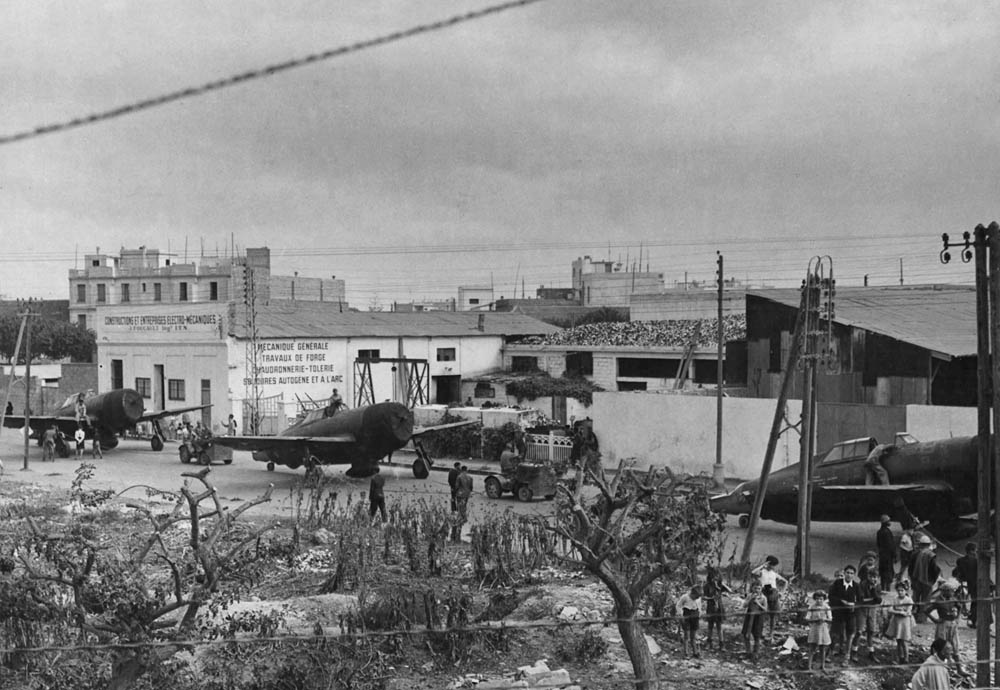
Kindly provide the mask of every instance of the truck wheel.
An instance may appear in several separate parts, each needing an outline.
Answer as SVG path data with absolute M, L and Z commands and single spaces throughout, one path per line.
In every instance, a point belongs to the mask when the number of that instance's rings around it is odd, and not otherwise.
M 152 450 L 157 452 L 162 450 L 164 446 L 163 440 L 158 435 L 154 435 L 151 440 L 151 446 Z
M 486 477 L 485 484 L 485 490 L 488 497 L 492 499 L 500 498 L 503 493 L 501 483 L 496 477 Z
M 198 454 L 198 459 L 201 465 L 208 466 L 211 462 L 211 458 L 208 452 L 203 450 Z
M 425 479 L 428 477 L 429 473 L 427 465 L 422 458 L 418 458 L 413 462 L 412 469 L 414 477 L 418 479 Z
M 187 464 L 191 462 L 190 452 L 186 446 L 182 445 L 179 450 L 179 454 L 180 460 L 183 464 Z
M 740 515 L 738 521 L 738 525 L 742 528 L 748 528 L 750 523 L 750 515 Z
M 524 502 L 528 502 L 532 500 L 533 496 L 533 491 L 528 485 L 522 485 L 518 487 L 516 492 L 518 500 Z

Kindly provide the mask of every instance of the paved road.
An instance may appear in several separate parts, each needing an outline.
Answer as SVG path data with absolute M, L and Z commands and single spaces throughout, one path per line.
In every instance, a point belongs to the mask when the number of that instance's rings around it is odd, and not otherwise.
M 100 460 L 93 461 L 97 466 L 92 486 L 126 492 L 125 496 L 142 497 L 144 491 L 136 485 L 148 485 L 165 490 L 177 490 L 183 481 L 182 472 L 201 469 L 196 465 L 184 465 L 179 462 L 176 444 L 170 444 L 161 452 L 151 451 L 148 442 L 126 440 Z M 260 494 L 272 483 L 275 487 L 270 505 L 256 509 L 256 514 L 285 517 L 291 517 L 295 492 L 304 472 L 280 467 L 269 473 L 263 464 L 252 461 L 249 453 L 235 452 L 232 465 L 213 465 L 211 476 L 223 500 L 232 505 Z M 40 448 L 31 443 L 28 470 L 22 471 L 23 441 L 16 430 L 5 429 L 0 436 L 0 457 L 5 465 L 5 473 L 0 481 L 0 497 L 10 483 L 33 483 L 69 489 L 78 463 L 72 457 L 42 464 Z M 863 553 L 874 546 L 876 524 L 815 523 L 813 533 L 813 571 L 828 576 L 848 562 L 857 563 Z M 416 480 L 408 466 L 413 459 L 402 452 L 393 457 L 399 464 L 383 468 L 389 479 L 386 486 L 387 498 L 446 500 L 448 491 L 445 470 L 450 463 L 442 461 L 426 480 Z M 791 572 L 795 527 L 766 521 L 759 527 L 752 558 L 760 562 L 768 553 L 778 556 L 785 572 Z M 476 492 L 469 504 L 472 520 L 483 520 L 491 513 L 509 508 L 520 514 L 552 515 L 554 503 L 540 500 L 525 504 L 508 497 L 492 501 L 482 493 L 482 476 L 475 476 Z M 347 495 L 366 496 L 368 480 L 347 478 L 341 466 L 325 468 L 327 475 L 333 477 L 343 499 Z M 734 551 L 739 557 L 745 532 L 731 517 L 723 559 L 724 563 Z M 939 559 L 950 569 L 955 557 L 941 549 Z

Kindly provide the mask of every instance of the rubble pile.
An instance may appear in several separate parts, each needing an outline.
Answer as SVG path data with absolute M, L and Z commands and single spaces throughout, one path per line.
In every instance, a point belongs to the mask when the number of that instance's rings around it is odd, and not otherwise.
M 686 348 L 693 340 L 698 348 L 717 347 L 717 319 L 691 319 L 681 320 L 610 322 L 587 324 L 546 336 L 532 336 L 521 340 L 523 344 L 546 345 L 611 346 L 640 347 L 667 347 Z M 746 314 L 735 314 L 723 317 L 723 335 L 725 341 L 746 339 Z

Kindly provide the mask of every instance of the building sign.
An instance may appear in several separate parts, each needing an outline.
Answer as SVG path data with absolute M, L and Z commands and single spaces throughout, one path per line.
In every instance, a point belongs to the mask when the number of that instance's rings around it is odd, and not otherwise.
M 218 332 L 221 327 L 222 319 L 221 315 L 213 313 L 201 314 L 165 314 L 150 313 L 146 314 L 127 314 L 103 315 L 102 332 L 203 332 Z
M 295 386 L 339 383 L 343 383 L 343 374 L 336 372 L 329 341 L 312 340 L 308 341 L 274 341 L 257 343 L 256 371 L 243 378 L 243 386 Z

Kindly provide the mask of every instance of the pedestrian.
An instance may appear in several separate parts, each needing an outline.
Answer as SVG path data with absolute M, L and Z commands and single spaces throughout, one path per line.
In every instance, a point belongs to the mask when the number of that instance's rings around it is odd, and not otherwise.
M 697 639 L 697 633 L 700 622 L 702 599 L 702 589 L 696 584 L 676 603 L 676 612 L 680 617 L 683 636 L 684 656 L 687 657 L 689 644 L 693 658 L 699 658 L 700 654 Z
M 891 618 L 887 633 L 890 638 L 895 639 L 897 647 L 897 663 L 904 664 L 909 664 L 908 645 L 912 638 L 913 608 L 913 601 L 910 596 L 909 589 L 904 581 L 899 581 L 896 586 L 896 598 L 889 610 Z
M 762 592 L 767 599 L 768 609 L 769 634 L 771 643 L 774 644 L 774 628 L 777 616 L 780 609 L 780 594 L 778 590 L 778 583 L 781 582 L 787 585 L 787 580 L 777 570 L 779 559 L 772 555 L 768 555 L 763 563 L 752 570 L 752 574 L 759 578 L 762 588 Z
M 743 614 L 743 623 L 741 632 L 748 653 L 752 662 L 757 663 L 765 617 L 767 613 L 767 598 L 762 592 L 762 586 L 758 580 L 753 580 L 750 585 L 750 592 L 748 597 L 742 601 L 741 607 Z M 751 636 L 754 640 L 751 651 Z
M 56 434 L 56 426 L 53 425 L 45 431 L 43 437 L 43 453 L 42 458 L 43 462 L 49 460 L 54 461 L 55 449 L 57 435 Z
M 723 650 L 724 642 L 724 636 L 722 626 L 725 615 L 724 593 L 732 594 L 733 590 L 723 582 L 721 575 L 715 567 L 709 566 L 706 570 L 706 578 L 703 590 L 703 595 L 706 605 L 707 637 L 707 644 L 710 650 L 713 637 L 713 630 L 717 631 L 719 651 Z
M 864 633 L 869 660 L 875 661 L 875 650 L 873 640 L 877 627 L 877 615 L 882 599 L 880 592 L 881 588 L 878 581 L 878 575 L 874 569 L 868 569 L 865 580 L 860 580 L 858 590 L 858 602 L 856 607 L 855 636 L 851 648 L 851 661 L 857 661 L 857 655 L 862 635 Z
M 897 549 L 896 540 L 891 528 L 891 518 L 886 513 L 880 516 L 880 527 L 876 534 L 876 545 L 878 556 L 878 571 L 882 591 L 890 591 L 894 577 L 894 566 L 897 555 Z
M 915 672 L 911 680 L 910 686 L 911 690 L 950 690 L 951 686 L 947 663 L 951 652 L 949 643 L 942 639 L 935 639 L 931 646 L 931 654 Z
M 370 481 L 369 494 L 369 511 L 370 519 L 374 518 L 376 511 L 380 512 L 382 523 L 386 522 L 387 518 L 384 493 L 385 478 L 380 472 L 379 468 L 376 465 L 375 472 Z
M 74 438 L 76 445 L 76 458 L 82 460 L 85 448 L 86 435 L 81 425 L 78 427 L 74 434 Z
M 924 605 L 929 599 L 933 585 L 937 580 L 940 574 L 940 569 L 936 562 L 935 554 L 932 547 L 933 543 L 928 535 L 922 533 L 917 540 L 917 550 L 910 564 L 909 572 L 912 583 L 914 601 L 916 605 L 916 619 L 919 624 L 925 619 Z
M 453 466 L 453 468 L 448 471 L 447 479 L 450 490 L 450 504 L 451 512 L 457 512 L 456 493 L 456 481 L 461 471 L 461 463 L 456 461 Z
M 92 459 L 103 459 L 103 454 L 98 434 L 95 433 L 92 439 L 91 449 Z
M 838 645 L 835 654 L 845 654 L 845 646 L 853 641 L 856 628 L 855 614 L 854 610 L 859 596 L 859 587 L 855 581 L 856 569 L 853 565 L 849 564 L 842 569 L 842 578 L 835 580 L 829 591 L 829 601 L 832 611 L 832 625 L 831 635 Z
M 229 436 L 236 436 L 237 423 L 233 414 L 229 414 L 227 421 L 223 424 L 226 429 L 226 434 Z
M 832 619 L 832 614 L 827 599 L 827 593 L 821 590 L 816 590 L 812 596 L 812 601 L 807 609 L 806 620 L 809 626 L 807 641 L 809 648 L 809 654 L 806 669 L 811 670 L 813 666 L 813 662 L 818 650 L 820 662 L 820 670 L 825 670 L 825 663 L 828 648 L 831 644 L 830 627 Z
M 79 392 L 75 404 L 75 413 L 78 426 L 83 426 L 87 421 L 87 414 L 84 393 Z
M 468 471 L 468 466 L 462 465 L 459 473 L 456 479 L 456 488 L 455 493 L 457 510 L 460 520 L 464 523 L 468 517 L 468 502 L 473 490 L 473 480 Z
M 927 608 L 927 616 L 935 625 L 934 638 L 948 641 L 951 657 L 955 663 L 956 669 L 960 675 L 967 675 L 961 664 L 958 632 L 961 609 L 960 603 L 955 596 L 955 584 L 949 580 L 940 585 L 938 592 L 931 600 Z
M 914 545 L 912 528 L 904 528 L 899 538 L 898 545 L 899 570 L 896 577 L 900 580 L 909 581 L 909 566 L 912 561 L 912 557 Z
M 977 545 L 970 541 L 965 548 L 965 555 L 958 558 L 953 573 L 954 577 L 961 583 L 965 585 L 971 604 L 969 614 L 969 627 L 976 628 L 976 623 L 978 588 L 978 564 Z
M 175 419 L 171 416 L 168 426 L 168 436 L 170 440 L 176 440 L 177 425 Z

